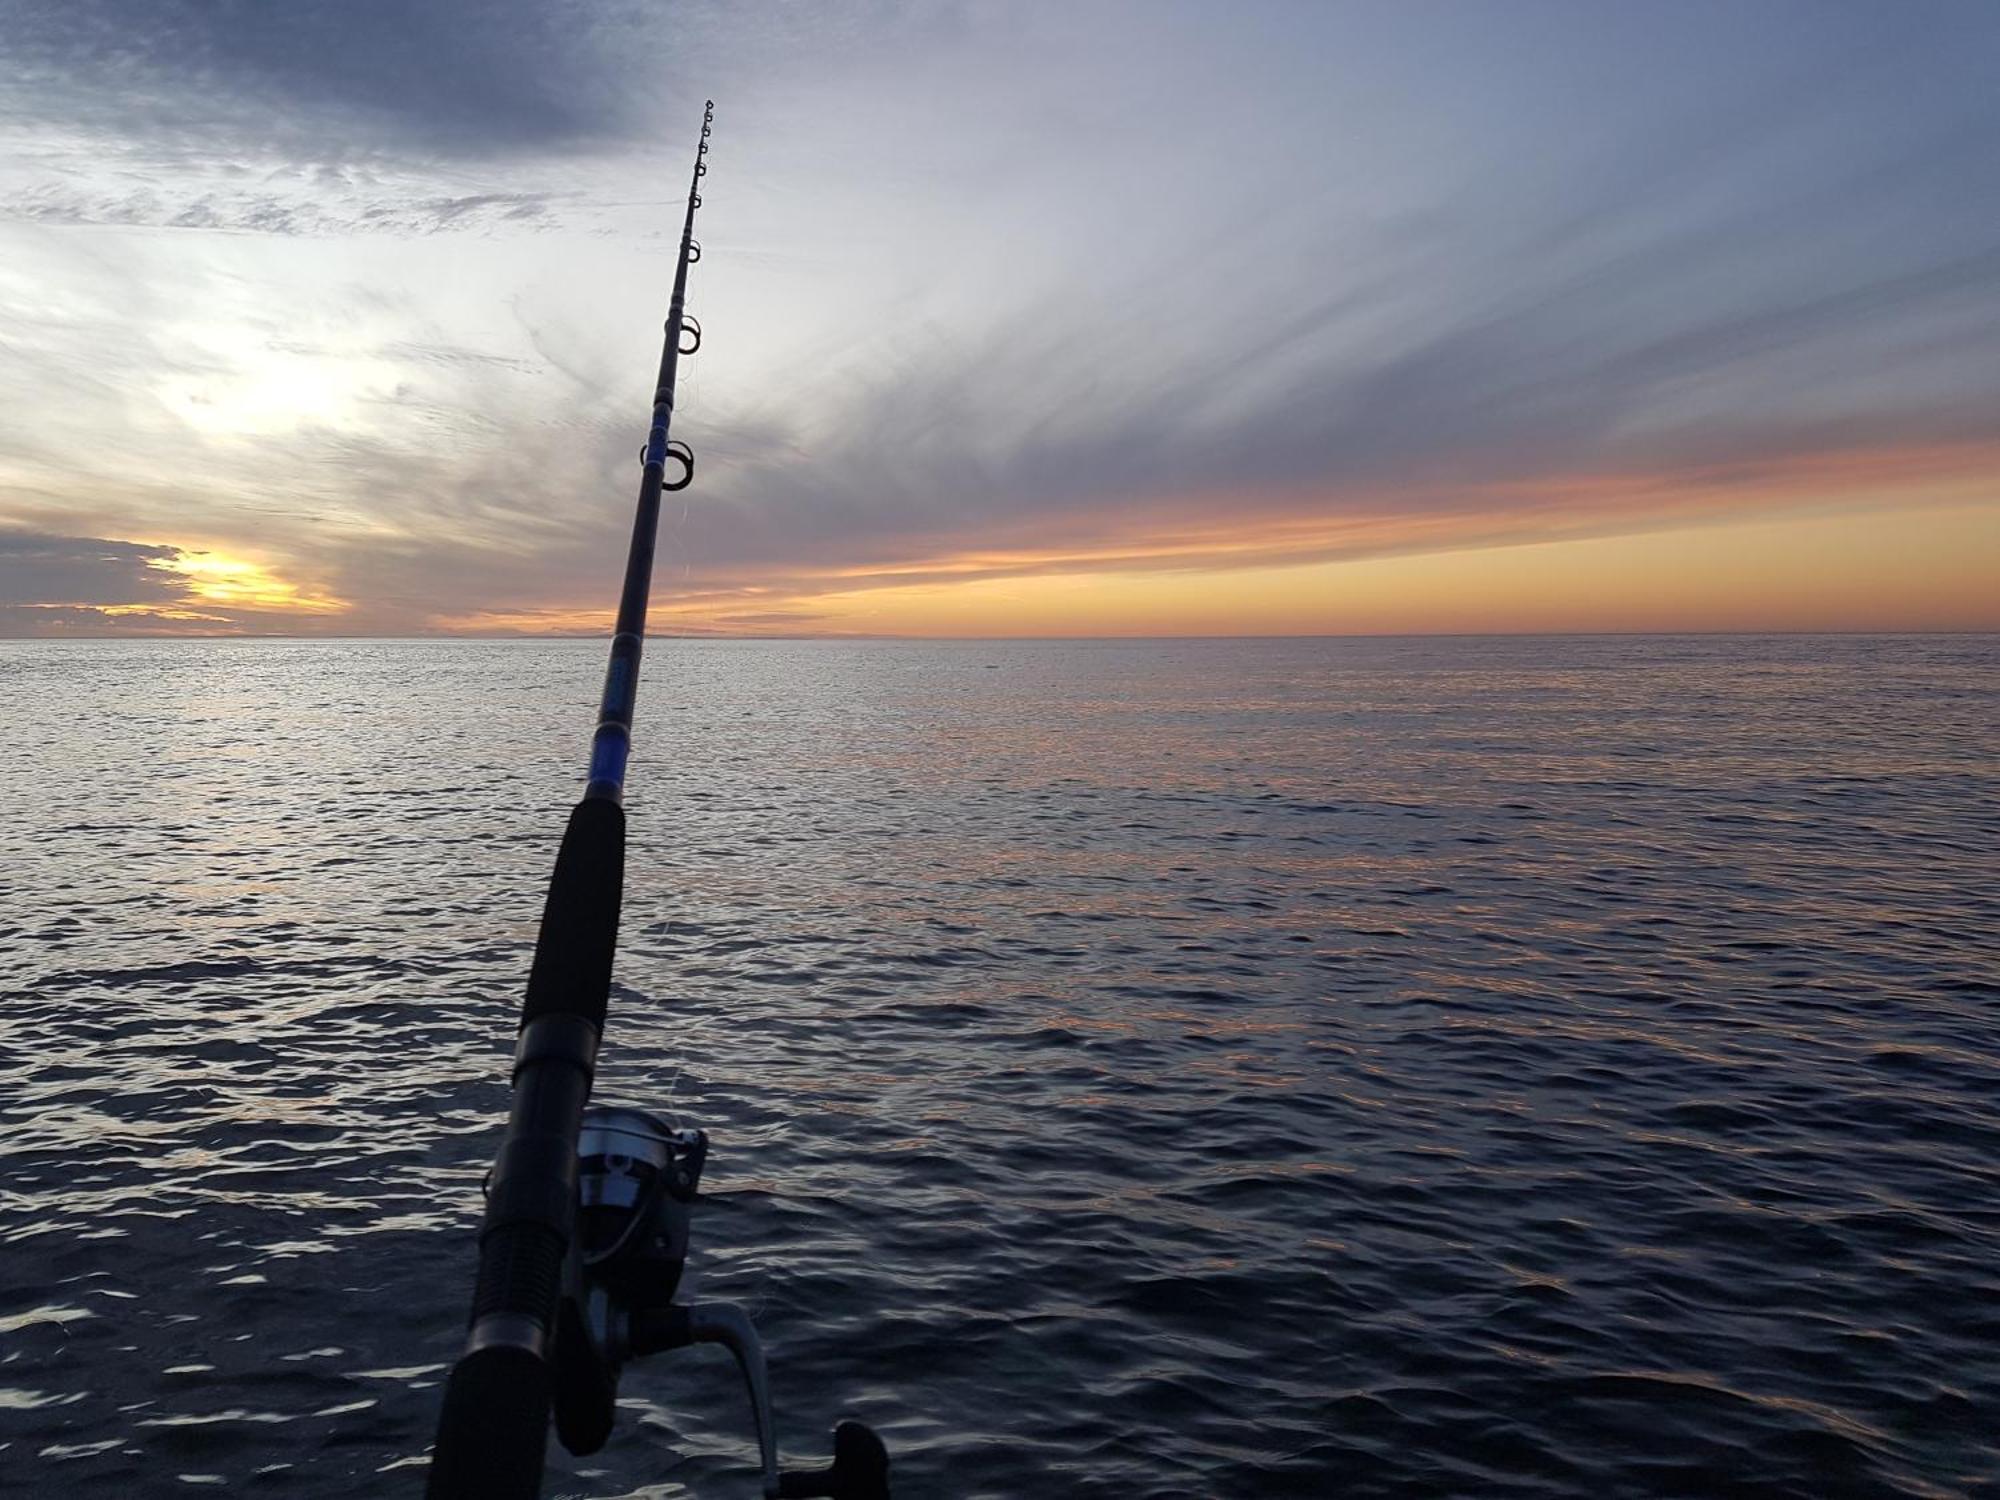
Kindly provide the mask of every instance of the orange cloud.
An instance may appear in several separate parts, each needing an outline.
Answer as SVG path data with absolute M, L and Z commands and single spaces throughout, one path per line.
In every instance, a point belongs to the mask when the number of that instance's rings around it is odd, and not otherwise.
M 799 599 L 826 632 L 907 635 L 1122 635 L 1454 633 L 1747 630 L 1976 630 L 2000 628 L 1995 558 L 2000 558 L 2000 505 L 1874 514 L 1804 516 L 1596 538 L 1314 562 L 1287 567 L 1043 574 L 822 593 Z M 654 612 L 660 622 L 710 617 L 711 607 L 661 600 Z

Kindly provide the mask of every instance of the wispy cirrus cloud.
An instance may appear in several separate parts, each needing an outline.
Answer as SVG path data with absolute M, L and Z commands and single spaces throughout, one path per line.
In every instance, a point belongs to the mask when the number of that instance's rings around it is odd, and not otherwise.
M 402 194 L 364 184 L 334 186 L 279 169 L 264 174 L 262 182 L 204 189 L 183 182 L 170 192 L 154 186 L 84 186 L 46 181 L 18 190 L 5 201 L 5 213 L 25 222 L 52 226 L 181 229 L 243 234 L 313 237 L 362 234 L 406 235 L 555 229 L 561 226 L 565 195 L 550 192 Z

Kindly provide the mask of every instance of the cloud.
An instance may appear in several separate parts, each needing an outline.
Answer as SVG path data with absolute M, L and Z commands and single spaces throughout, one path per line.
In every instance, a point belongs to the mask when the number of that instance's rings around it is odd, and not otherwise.
M 323 633 L 347 611 L 347 602 L 286 577 L 253 559 L 172 545 L 44 533 L 13 526 L 0 529 L 0 635 Z
M 440 194 L 418 187 L 399 190 L 381 182 L 335 188 L 280 169 L 262 172 L 260 185 L 202 188 L 185 173 L 170 192 L 154 187 L 95 186 L 74 181 L 35 183 L 0 197 L 0 213 L 31 223 L 60 226 L 142 227 L 301 237 L 365 234 L 408 235 L 542 231 L 563 227 L 566 195 L 553 192 L 479 192 Z
M 2000 127 L 1983 69 L 1999 30 L 1842 19 L 1791 34 L 1774 12 L 1703 11 L 1700 23 L 1576 8 L 1557 39 L 1470 14 L 1448 35 L 1371 7 L 1270 10 L 1252 27 L 1186 12 L 936 12 L 914 29 L 894 6 L 758 15 L 711 7 L 311 4 L 250 11 L 89 1 L 24 11 L 0 124 L 25 148 L 0 161 L 0 522 L 53 536 L 139 537 L 255 555 L 302 600 L 348 600 L 349 613 L 287 615 L 299 629 L 581 628 L 616 595 L 683 168 L 661 174 L 661 119 L 685 131 L 696 72 L 725 103 L 693 302 L 710 339 L 684 372 L 676 432 L 698 450 L 700 477 L 662 521 L 660 589 L 731 629 L 787 628 L 829 591 L 1069 570 L 1228 567 L 1568 537 L 1955 490 L 1984 463 L 2000 387 L 2000 228 L 1977 206 L 2000 199 Z M 112 608 L 141 598 L 82 595 L 34 607 Z
M 480 156 L 530 149 L 574 148 L 630 128 L 633 106 L 657 80 L 642 80 L 617 51 L 613 27 L 641 9 L 547 0 L 502 7 L 471 0 L 302 0 L 280 5 L 218 6 L 202 0 L 65 0 L 10 8 L 8 44 L 16 111 L 108 134 L 238 140 L 272 132 L 324 159 L 339 160 L 386 148 Z
M 12 607 L 175 604 L 187 599 L 187 581 L 159 567 L 184 556 L 180 548 L 97 538 L 39 534 L 21 530 L 0 529 L 0 605 Z
M 277 5 L 218 5 L 205 0 L 25 0 L 8 8 L 0 68 L 0 219 L 61 226 L 162 228 L 293 237 L 541 232 L 560 226 L 601 232 L 605 219 L 579 188 L 617 179 L 600 170 L 610 158 L 654 148 L 661 118 L 683 123 L 702 97 L 684 82 L 689 42 L 735 24 L 713 6 L 678 7 L 670 21 L 658 6 L 618 0 L 297 0 Z
M 1225 382 L 1258 374 L 1259 353 L 1240 349 L 1223 372 L 1172 367 L 1153 375 L 1111 369 L 1091 332 L 951 347 L 873 381 L 851 371 L 844 408 L 805 431 L 772 409 L 695 436 L 716 452 L 700 530 L 704 559 L 721 566 L 886 564 L 984 547 L 1110 546 L 1170 540 L 1216 509 L 1246 532 L 1287 520 L 1323 523 L 1323 543 L 1300 537 L 1298 557 L 1341 553 L 1341 520 L 1391 509 L 1419 536 L 1433 517 L 1460 518 L 1459 537 L 1513 532 L 1505 513 L 1474 520 L 1537 485 L 1574 492 L 1572 475 L 1622 475 L 1590 497 L 1606 530 L 1673 514 L 1680 498 L 1670 480 L 1727 464 L 1783 472 L 1815 456 L 1983 443 L 2000 402 L 2000 363 L 1965 373 L 1949 390 L 1924 390 L 1910 375 L 1968 342 L 2000 352 L 2000 248 L 1787 300 L 1746 315 L 1687 302 L 1664 324 L 1620 305 L 1612 277 L 1580 272 L 1555 285 L 1479 286 L 1481 297 L 1513 304 L 1359 354 L 1334 342 L 1254 405 L 1234 405 Z M 1076 414 L 1070 392 L 1088 387 L 1094 370 L 1130 382 Z M 1703 256 L 1686 248 L 1676 283 L 1699 280 Z M 1268 341 L 1269 359 L 1293 354 L 1281 333 Z M 1396 302 L 1414 300 L 1415 287 L 1385 289 Z M 1886 371 L 1882 342 L 1904 344 Z
M 221 615 L 199 615 L 182 612 L 165 613 L 140 609 L 112 609 L 67 605 L 28 606 L 0 604 L 0 638 L 123 637 L 150 637 L 164 635 L 237 635 L 245 633 L 243 622 Z

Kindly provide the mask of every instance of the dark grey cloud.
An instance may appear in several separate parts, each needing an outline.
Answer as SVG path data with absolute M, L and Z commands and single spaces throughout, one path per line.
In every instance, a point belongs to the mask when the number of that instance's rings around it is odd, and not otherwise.
M 107 539 L 43 534 L 22 530 L 0 529 L 0 606 L 75 606 L 179 603 L 187 597 L 187 580 L 156 566 L 184 556 L 180 548 Z
M 187 613 L 165 614 L 145 610 L 117 611 L 87 606 L 47 605 L 28 606 L 0 604 L 0 638 L 30 638 L 76 636 L 152 636 L 164 634 L 239 633 L 245 627 L 226 616 L 211 616 L 204 620 L 190 618 Z
M 182 547 L 0 527 L 0 637 L 86 635 L 327 633 L 338 628 L 335 618 L 320 610 L 269 601 L 240 606 L 204 597 L 194 577 L 157 564 L 199 562 L 205 554 Z
M 256 139 L 289 138 L 335 160 L 391 147 L 480 156 L 524 149 L 576 148 L 632 129 L 635 103 L 660 86 L 615 45 L 618 23 L 644 19 L 646 7 L 550 0 L 496 6 L 480 0 L 285 0 L 17 0 L 7 8 L 7 64 L 16 112 L 33 112 L 48 122 L 128 134 L 168 131 L 190 138 L 213 136 Z

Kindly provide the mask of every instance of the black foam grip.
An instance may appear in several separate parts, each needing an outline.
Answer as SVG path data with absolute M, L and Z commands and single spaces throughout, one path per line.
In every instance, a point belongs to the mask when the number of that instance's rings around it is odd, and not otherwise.
M 535 1224 L 515 1224 L 495 1228 L 482 1236 L 472 1320 L 503 1311 L 530 1317 L 546 1328 L 552 1324 L 557 1302 L 567 1241 L 562 1235 Z
M 605 1014 L 618 929 L 624 861 L 625 823 L 622 806 L 607 799 L 586 799 L 572 809 L 548 892 L 522 1016 L 523 1027 L 544 1014 L 565 1012 L 582 1016 L 601 1028 Z
M 550 1378 L 545 1362 L 523 1349 L 496 1345 L 478 1350 L 460 1359 L 450 1374 L 427 1484 L 427 1500 L 535 1500 L 539 1493 L 550 1413 Z

